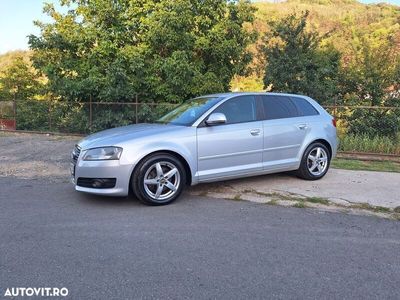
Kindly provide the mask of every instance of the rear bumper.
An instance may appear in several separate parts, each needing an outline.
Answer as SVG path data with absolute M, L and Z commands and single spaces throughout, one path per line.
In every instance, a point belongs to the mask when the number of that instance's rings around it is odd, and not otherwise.
M 72 179 L 76 191 L 100 195 L 117 196 L 127 196 L 129 193 L 130 178 L 133 167 L 130 165 L 121 165 L 120 161 L 116 160 L 104 161 L 88 161 L 78 160 L 75 169 L 75 174 Z M 112 188 L 92 188 L 80 186 L 77 185 L 77 179 L 81 177 L 82 178 L 115 178 L 116 180 L 115 186 Z

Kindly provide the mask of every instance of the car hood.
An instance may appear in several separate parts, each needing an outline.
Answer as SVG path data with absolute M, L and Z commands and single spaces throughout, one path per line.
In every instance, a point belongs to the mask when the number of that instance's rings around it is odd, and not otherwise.
M 83 150 L 96 147 L 111 146 L 120 144 L 129 140 L 136 139 L 143 137 L 147 137 L 151 135 L 159 134 L 165 132 L 169 132 L 181 129 L 183 126 L 174 125 L 168 124 L 138 124 L 114 128 L 98 132 L 90 135 L 81 140 L 78 144 Z

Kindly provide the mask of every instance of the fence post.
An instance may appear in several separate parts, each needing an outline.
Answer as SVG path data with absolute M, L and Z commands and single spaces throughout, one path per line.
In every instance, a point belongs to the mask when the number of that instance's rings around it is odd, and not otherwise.
M 14 92 L 13 99 L 13 109 L 14 125 L 14 130 L 16 130 L 17 120 L 17 112 L 16 101 L 15 94 Z
M 89 129 L 91 133 L 92 130 L 92 97 L 90 94 L 89 101 Z
M 52 125 L 51 110 L 51 100 L 49 100 L 48 103 L 48 119 L 49 127 L 49 131 L 52 131 Z
M 333 115 L 336 120 L 337 117 L 337 107 L 336 96 L 334 99 L 334 106 Z
M 136 100 L 135 109 L 135 123 L 138 124 L 138 96 L 137 93 L 135 98 L 136 98 L 135 102 Z

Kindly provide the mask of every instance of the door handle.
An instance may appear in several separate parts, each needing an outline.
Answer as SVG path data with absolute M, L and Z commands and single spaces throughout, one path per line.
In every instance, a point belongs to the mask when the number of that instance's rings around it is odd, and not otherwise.
M 253 129 L 251 130 L 250 131 L 251 135 L 256 136 L 260 135 L 261 131 L 260 129 Z
M 301 124 L 297 125 L 298 129 L 303 130 L 307 129 L 308 127 L 308 125 L 306 124 Z

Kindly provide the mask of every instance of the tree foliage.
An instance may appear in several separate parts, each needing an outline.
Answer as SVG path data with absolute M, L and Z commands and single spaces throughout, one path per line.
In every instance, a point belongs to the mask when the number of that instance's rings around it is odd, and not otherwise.
M 305 11 L 309 11 L 307 29 L 318 32 L 320 36 L 325 36 L 321 45 L 331 45 L 341 53 L 341 61 L 344 65 L 354 61 L 357 55 L 354 45 L 362 42 L 361 38 L 368 37 L 376 37 L 375 42 L 379 43 L 390 36 L 397 45 L 397 51 L 399 51 L 400 43 L 400 7 L 384 3 L 372 4 L 367 5 L 355 0 L 292 0 L 276 3 L 276 1 L 254 1 L 253 4 L 257 9 L 255 16 L 255 20 L 250 27 L 254 30 L 258 32 L 260 36 L 264 36 L 266 32 L 270 32 L 270 25 L 271 21 L 277 21 L 288 16 L 294 12 Z M 265 62 L 262 55 L 258 55 L 259 46 L 264 43 L 263 39 L 260 39 L 250 47 L 250 51 L 255 54 L 250 67 L 254 73 L 244 79 L 249 83 L 245 86 L 241 85 L 241 77 L 237 76 L 237 80 L 232 83 L 233 89 L 247 90 L 257 84 L 258 80 L 264 76 L 264 66 Z M 326 36 L 329 31 L 330 35 Z M 262 90 L 261 86 L 258 90 Z
M 400 89 L 400 52 L 397 47 L 389 37 L 379 43 L 374 43 L 373 40 L 361 37 L 361 43 L 355 46 L 356 55 L 354 60 L 343 66 L 343 70 L 341 76 L 342 100 L 344 104 L 376 106 L 391 106 L 396 105 L 396 98 L 398 102 L 398 95 L 392 92 Z
M 36 23 L 41 29 L 41 36 L 30 35 L 29 40 L 30 46 L 35 52 L 33 59 L 34 66 L 48 77 L 50 91 L 67 99 L 87 101 L 90 96 L 99 101 L 131 101 L 135 95 L 157 101 L 177 102 L 196 95 L 213 92 L 227 91 L 233 75 L 243 72 L 252 58 L 247 49 L 248 45 L 254 41 L 255 35 L 244 28 L 243 24 L 253 21 L 254 9 L 247 1 L 203 0 L 167 0 L 163 1 L 149 0 L 134 1 L 122 0 L 79 0 L 73 1 L 63 0 L 62 4 L 70 7 L 67 14 L 58 13 L 50 3 L 45 6 L 45 12 L 55 20 L 52 24 Z
M 340 98 L 343 104 L 381 107 L 383 108 L 378 110 L 370 109 L 355 109 L 351 114 L 346 117 L 348 124 L 348 132 L 352 134 L 362 134 L 370 136 L 384 135 L 395 138 L 400 130 L 400 122 L 399 109 L 385 109 L 385 107 L 396 107 L 400 108 L 400 53 L 397 49 L 396 45 L 391 38 L 378 42 L 364 37 L 359 38 L 361 42 L 355 49 L 357 54 L 354 61 L 344 66 L 341 73 L 341 94 Z
M 337 84 L 340 61 L 340 55 L 338 51 L 332 47 L 320 47 L 322 38 L 315 32 L 306 30 L 308 11 L 300 15 L 292 14 L 276 22 L 271 23 L 271 30 L 265 35 L 264 39 L 265 43 L 262 47 L 262 51 L 265 57 L 266 63 L 264 82 L 265 87 L 274 91 L 304 94 L 314 98 L 324 103 L 330 103 L 337 94 Z
M 0 75 L 0 88 L 1 86 L 0 100 L 22 100 L 30 98 L 36 95 L 41 92 L 42 85 L 38 76 L 35 71 L 31 68 L 22 55 L 16 55 L 10 62 L 6 64 Z

